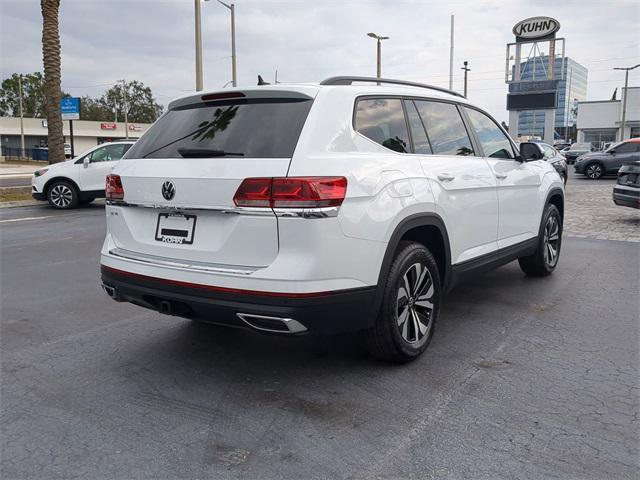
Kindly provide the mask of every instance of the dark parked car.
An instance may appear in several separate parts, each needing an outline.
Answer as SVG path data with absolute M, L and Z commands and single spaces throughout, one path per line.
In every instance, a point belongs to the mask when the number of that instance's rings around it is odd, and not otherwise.
M 603 152 L 594 152 L 582 155 L 577 160 L 574 167 L 576 173 L 583 174 L 592 179 L 597 179 L 607 174 L 613 174 L 617 173 L 623 163 L 633 162 L 640 160 L 640 137 L 619 142 Z
M 575 143 L 567 150 L 563 151 L 563 155 L 565 156 L 567 163 L 571 164 L 575 162 L 578 157 L 584 154 L 591 152 L 595 150 L 591 143 Z
M 616 205 L 625 206 L 640 209 L 640 161 L 624 163 L 618 173 L 618 178 L 617 183 L 614 187 L 613 192 L 613 200 Z
M 534 143 L 540 147 L 542 158 L 551 164 L 556 170 L 563 180 L 566 185 L 568 176 L 568 169 L 567 164 L 564 157 L 558 150 L 543 142 L 538 141 L 534 141 L 530 143 Z

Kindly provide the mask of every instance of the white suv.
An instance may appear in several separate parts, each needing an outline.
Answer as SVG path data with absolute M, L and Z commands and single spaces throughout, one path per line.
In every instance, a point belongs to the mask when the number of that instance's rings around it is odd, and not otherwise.
M 357 77 L 335 77 L 314 85 L 274 85 L 233 89 L 189 96 L 172 102 L 168 110 L 129 151 L 107 179 L 107 233 L 101 254 L 102 286 L 113 299 L 200 321 L 288 334 L 361 331 L 369 350 L 376 356 L 393 361 L 408 361 L 423 353 L 433 334 L 443 293 L 468 276 L 518 259 L 525 273 L 538 276 L 549 275 L 557 265 L 561 243 L 564 197 L 564 184 L 552 166 L 540 158 L 537 145 L 523 143 L 519 152 L 512 140 L 489 115 L 452 91 L 406 82 Z
M 35 171 L 32 180 L 32 195 L 35 200 L 48 201 L 51 206 L 58 209 L 69 209 L 77 207 L 80 203 L 88 203 L 99 197 L 104 197 L 105 179 L 119 160 L 135 142 L 132 141 L 123 141 L 97 145 L 86 152 L 68 161 L 52 164 L 44 168 Z

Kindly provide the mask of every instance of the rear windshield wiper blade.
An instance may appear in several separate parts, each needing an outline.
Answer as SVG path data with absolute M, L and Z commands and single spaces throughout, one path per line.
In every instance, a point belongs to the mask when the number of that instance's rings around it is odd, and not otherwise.
M 178 148 L 177 151 L 183 158 L 205 158 L 212 157 L 235 156 L 244 156 L 244 153 L 234 152 L 227 152 L 223 150 L 211 149 Z

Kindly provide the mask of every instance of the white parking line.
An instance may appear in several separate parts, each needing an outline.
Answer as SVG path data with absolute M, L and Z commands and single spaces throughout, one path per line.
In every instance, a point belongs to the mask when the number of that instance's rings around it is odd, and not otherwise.
M 12 219 L 0 220 L 0 223 L 4 223 L 15 222 L 31 220 L 36 220 L 55 217 L 53 216 L 41 216 L 39 217 L 28 217 Z

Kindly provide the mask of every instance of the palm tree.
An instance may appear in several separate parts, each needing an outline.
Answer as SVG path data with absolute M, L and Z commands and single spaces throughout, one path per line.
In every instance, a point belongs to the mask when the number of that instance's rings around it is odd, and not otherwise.
M 46 106 L 48 129 L 48 154 L 50 163 L 57 163 L 65 160 L 63 126 L 60 110 L 61 90 L 61 67 L 59 27 L 58 20 L 60 0 L 41 0 L 41 9 L 43 20 L 42 45 L 45 80 Z

